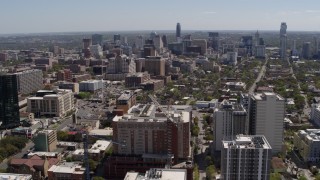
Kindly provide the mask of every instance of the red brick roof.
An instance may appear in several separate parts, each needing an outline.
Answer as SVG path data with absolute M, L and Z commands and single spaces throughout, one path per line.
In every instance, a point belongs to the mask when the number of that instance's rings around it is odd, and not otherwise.
M 39 156 L 35 155 L 33 156 L 29 159 L 21 159 L 15 158 L 11 160 L 10 165 L 20 166 L 21 165 L 26 165 L 30 167 L 31 168 L 35 167 L 36 166 L 43 166 L 45 161 L 45 159 L 41 159 Z M 55 165 L 60 161 L 56 158 L 48 158 L 49 165 L 49 169 L 52 165 Z

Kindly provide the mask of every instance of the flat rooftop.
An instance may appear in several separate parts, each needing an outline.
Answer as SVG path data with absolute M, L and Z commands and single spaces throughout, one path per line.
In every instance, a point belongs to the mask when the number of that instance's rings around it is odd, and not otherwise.
M 308 129 L 304 130 L 300 130 L 297 132 L 299 136 L 299 137 L 306 138 L 309 140 L 316 141 L 320 141 L 320 129 Z
M 28 174 L 21 174 L 5 173 L 0 173 L 0 179 L 3 180 L 32 180 L 32 175 Z
M 228 148 L 243 149 L 272 149 L 265 137 L 262 135 L 237 135 L 235 140 L 229 141 L 223 141 L 223 144 L 224 148 Z

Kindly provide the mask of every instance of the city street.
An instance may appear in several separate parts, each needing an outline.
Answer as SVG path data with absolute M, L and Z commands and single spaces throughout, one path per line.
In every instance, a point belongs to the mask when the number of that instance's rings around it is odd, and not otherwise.
M 8 164 L 8 159 L 12 158 L 11 157 L 16 158 L 21 158 L 26 154 L 27 154 L 30 149 L 34 147 L 34 143 L 31 141 L 30 141 L 26 144 L 25 148 L 23 148 L 21 152 L 6 159 L 1 162 L 3 163 L 0 163 L 0 169 L 7 169 L 8 167 L 7 162 Z
M 268 62 L 268 58 L 266 58 L 266 60 L 262 67 L 258 76 L 250 88 L 248 92 L 250 94 L 252 94 L 254 91 L 256 87 L 256 85 L 261 79 L 265 74 L 266 70 L 266 66 Z

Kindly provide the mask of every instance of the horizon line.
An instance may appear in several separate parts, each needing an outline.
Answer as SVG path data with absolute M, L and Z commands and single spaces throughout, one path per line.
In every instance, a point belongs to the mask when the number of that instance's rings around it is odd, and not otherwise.
M 153 32 L 153 31 L 157 32 L 166 31 L 172 31 L 174 34 L 175 30 L 153 30 L 147 29 L 145 30 L 110 30 L 100 31 L 102 30 L 94 31 L 64 31 L 38 32 L 25 32 L 7 33 L 0 33 L 0 35 L 23 35 L 42 34 L 54 34 L 69 33 L 67 34 L 74 33 L 101 33 L 120 32 L 125 32 L 148 31 Z M 238 29 L 240 30 L 226 30 L 228 29 L 222 30 L 207 30 L 209 29 L 201 30 L 196 30 L 188 29 L 186 30 L 182 30 L 182 33 L 185 31 L 191 32 L 189 31 L 197 32 L 201 31 L 210 32 L 216 32 L 227 31 L 225 32 L 235 31 L 242 32 L 240 31 L 247 32 L 255 32 L 258 30 L 259 32 L 263 32 L 263 31 L 267 32 L 271 32 L 280 31 L 278 30 L 267 30 L 257 29 L 247 30 L 249 29 L 244 30 Z M 294 32 L 315 32 L 320 33 L 320 30 L 290 30 L 292 31 L 287 30 L 287 33 Z

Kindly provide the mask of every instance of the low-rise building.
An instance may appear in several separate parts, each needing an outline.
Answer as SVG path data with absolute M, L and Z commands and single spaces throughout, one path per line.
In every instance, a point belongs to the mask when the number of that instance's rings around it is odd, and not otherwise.
M 59 180 L 63 179 L 78 180 L 84 180 L 85 178 L 85 168 L 83 168 L 80 164 L 71 162 L 64 162 L 64 163 L 57 165 L 53 165 L 48 171 L 48 180 Z
M 14 158 L 10 161 L 9 166 L 8 168 L 9 172 L 21 174 L 30 174 L 34 180 L 40 180 L 44 179 L 48 177 L 48 169 L 59 162 L 59 160 L 55 158 L 46 158 L 42 159 L 42 158 L 36 155 L 35 155 L 28 159 L 22 159 Z
M 103 88 L 103 82 L 99 80 L 89 80 L 87 81 L 83 81 L 79 83 L 79 91 L 81 91 L 94 92 Z
M 311 163 L 319 162 L 320 160 L 320 129 L 308 129 L 304 130 L 300 130 L 294 134 L 294 140 L 293 138 L 294 145 L 294 149 L 297 150 L 305 162 L 313 162 Z
M 32 180 L 32 175 L 28 174 L 22 174 L 6 173 L 0 173 L 0 179 L 7 180 Z
M 68 142 L 60 141 L 57 143 L 57 147 L 62 148 L 65 150 L 69 151 L 73 151 L 79 148 L 80 147 L 79 143 L 73 142 Z
M 124 91 L 117 100 L 116 103 L 117 110 L 118 109 L 122 109 L 124 113 L 127 113 L 128 109 L 129 109 L 136 104 L 136 94 L 132 91 Z
M 133 171 L 127 172 L 127 173 L 124 179 L 125 180 L 172 180 L 187 180 L 187 170 L 185 169 L 162 169 L 158 168 L 160 169 L 151 169 L 145 172 L 147 173 L 143 174 L 136 172 L 131 172 Z
M 45 92 L 40 94 L 43 94 L 35 97 L 31 97 L 27 99 L 27 112 L 33 113 L 38 117 L 43 115 L 46 116 L 51 116 L 60 117 L 65 115 L 70 111 L 74 109 L 74 99 L 73 94 L 71 90 L 64 90 L 58 89 L 58 90 L 47 93 Z M 37 94 L 39 94 L 39 90 Z

